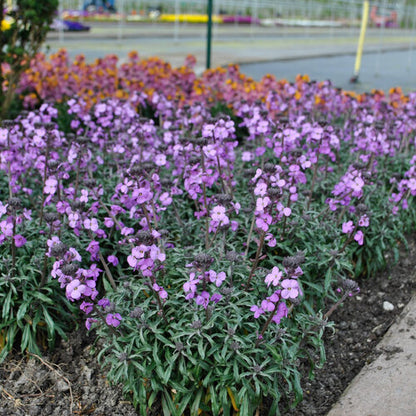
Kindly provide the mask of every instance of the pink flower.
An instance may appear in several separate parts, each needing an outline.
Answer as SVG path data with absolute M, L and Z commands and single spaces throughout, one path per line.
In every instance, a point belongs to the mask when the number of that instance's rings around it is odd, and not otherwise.
M 44 192 L 45 194 L 49 194 L 51 195 L 55 194 L 57 188 L 58 182 L 56 178 L 54 177 L 50 177 L 45 181 Z
M 364 237 L 364 235 L 362 231 L 360 229 L 354 236 L 354 240 L 358 242 L 357 243 L 360 245 L 363 245 Z
M 114 255 L 110 255 L 107 257 L 107 261 L 114 266 L 116 266 L 120 263 L 119 262 L 118 258 Z
M 80 299 L 80 298 L 85 291 L 86 290 L 86 286 L 79 281 L 81 280 L 75 279 L 74 279 L 67 285 L 66 290 L 66 294 L 68 298 L 72 301 Z
M 260 213 L 264 212 L 264 209 L 269 205 L 271 201 L 269 197 L 265 196 L 267 197 L 261 198 L 257 198 L 256 205 L 256 211 Z
M 149 201 L 153 197 L 153 193 L 147 189 L 145 188 L 140 188 L 135 190 L 134 189 L 132 196 L 136 200 L 138 204 L 143 204 Z
M 209 270 L 208 275 L 209 273 L 209 278 L 210 282 L 215 283 L 216 287 L 220 287 L 222 283 L 226 278 L 226 276 L 225 272 L 219 272 L 218 274 L 214 271 L 213 270 Z
M 275 305 L 271 300 L 267 299 L 266 299 L 261 302 L 261 308 L 265 311 L 271 312 L 274 311 L 275 307 Z
M 156 155 L 154 160 L 156 165 L 158 166 L 162 166 L 166 165 L 166 156 L 163 154 L 159 154 L 157 155 Z
M 162 287 L 155 283 L 154 282 L 153 286 L 152 286 L 155 291 L 156 292 L 158 293 L 160 298 L 162 299 L 166 299 L 168 296 L 168 294 L 166 290 Z
M 347 221 L 342 224 L 342 232 L 347 234 L 352 232 L 354 230 L 354 226 L 353 221 Z
M 211 217 L 213 221 L 216 221 L 222 224 L 223 225 L 225 225 L 229 223 L 229 219 L 227 215 L 225 214 L 226 210 L 224 206 L 219 205 L 215 207 L 214 207 L 211 212 Z
M 360 218 L 359 222 L 359 226 L 366 227 L 370 226 L 369 225 L 369 217 L 366 215 L 364 215 Z
M 273 286 L 277 286 L 279 283 L 279 282 L 283 276 L 283 274 L 276 265 L 272 270 L 265 278 L 265 282 L 269 287 L 271 283 Z
M 15 245 L 17 248 L 21 247 L 26 244 L 27 241 L 26 238 L 19 234 L 14 236 Z
M 254 306 L 251 306 L 250 311 L 254 312 L 254 318 L 256 319 L 260 317 L 264 312 L 264 310 L 256 305 L 252 305 Z
M 208 292 L 204 291 L 202 291 L 201 294 L 196 297 L 195 302 L 199 305 L 203 306 L 206 309 L 208 305 L 210 296 Z
M 120 314 L 118 313 L 114 313 L 116 314 L 107 314 L 106 319 L 106 323 L 110 326 L 117 327 L 120 325 L 122 318 Z
M 277 324 L 279 324 L 282 318 L 287 316 L 288 310 L 285 303 L 281 302 L 283 303 L 279 303 L 277 311 L 271 320 Z
M 85 219 L 83 223 L 85 229 L 87 229 L 95 232 L 96 231 L 100 228 L 99 227 L 97 219 L 94 218 L 90 219 Z
M 165 192 L 160 195 L 159 200 L 161 201 L 162 205 L 167 206 L 171 204 L 172 202 L 172 198 L 168 192 Z
M 283 280 L 281 286 L 282 284 L 283 289 L 281 293 L 281 297 L 284 299 L 288 299 L 289 298 L 293 299 L 297 297 L 299 293 L 299 288 L 298 283 L 296 280 L 290 279 L 285 279 L 286 280 Z

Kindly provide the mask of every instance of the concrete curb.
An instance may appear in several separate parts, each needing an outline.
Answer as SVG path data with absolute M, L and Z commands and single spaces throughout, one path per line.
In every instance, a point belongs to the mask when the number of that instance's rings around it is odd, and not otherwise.
M 365 366 L 352 382 L 332 409 L 326 416 L 416 416 L 416 294 L 412 299 L 378 345 L 377 350 L 382 353 L 376 360 Z

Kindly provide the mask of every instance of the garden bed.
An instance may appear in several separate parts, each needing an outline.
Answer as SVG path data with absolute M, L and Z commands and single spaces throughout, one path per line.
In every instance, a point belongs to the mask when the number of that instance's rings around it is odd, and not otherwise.
M 328 330 L 324 336 L 326 348 L 327 361 L 323 368 L 316 371 L 315 379 L 310 382 L 307 378 L 307 367 L 304 368 L 304 399 L 295 410 L 284 412 L 287 416 L 324 416 L 364 365 L 370 362 L 378 355 L 377 344 L 394 321 L 410 298 L 416 287 L 416 250 L 415 237 L 408 239 L 410 249 L 401 248 L 401 259 L 395 266 L 391 260 L 389 268 L 372 279 L 368 279 L 360 282 L 361 291 L 359 295 L 350 299 L 334 313 L 335 331 Z M 138 414 L 122 393 L 121 388 L 109 386 L 102 368 L 91 351 L 95 336 L 88 332 L 82 326 L 70 336 L 71 343 L 62 341 L 55 350 L 46 354 L 41 359 L 14 353 L 0 367 L 0 379 L 4 381 L 2 385 L 1 395 L 0 416 L 46 415 L 57 416 L 71 415 L 70 410 L 72 401 L 73 414 L 98 416 L 102 415 L 123 416 L 130 416 Z M 394 306 L 393 311 L 386 311 L 382 306 L 386 300 Z
M 53 56 L 53 66 L 40 58 L 22 80 L 21 104 L 34 111 L 22 112 L 16 120 L 5 120 L 0 131 L 2 181 L 9 194 L 0 203 L 1 253 L 3 257 L 0 284 L 0 358 L 5 384 L 1 392 L 8 414 L 88 414 L 195 415 L 239 416 L 290 414 L 287 409 L 306 398 L 292 414 L 324 414 L 363 364 L 372 358 L 374 346 L 406 303 L 412 291 L 415 243 L 411 240 L 407 254 L 405 233 L 414 233 L 416 220 L 412 197 L 416 196 L 415 111 L 416 94 L 404 96 L 400 89 L 355 96 L 333 87 L 330 82 L 315 83 L 300 75 L 293 84 L 266 76 L 259 84 L 243 76 L 235 66 L 206 72 L 200 79 L 193 73 L 191 56 L 184 67 L 174 69 L 158 60 L 143 61 L 131 53 L 129 62 L 118 68 L 116 56 L 86 66 L 81 57 L 70 66 L 64 52 Z M 328 363 L 308 382 L 309 366 L 320 367 L 325 363 L 325 348 Z M 122 390 L 131 398 L 136 410 L 123 398 Z M 82 328 L 71 334 L 71 322 Z M 403 264 L 393 268 L 401 253 Z M 387 276 L 379 271 L 388 266 Z

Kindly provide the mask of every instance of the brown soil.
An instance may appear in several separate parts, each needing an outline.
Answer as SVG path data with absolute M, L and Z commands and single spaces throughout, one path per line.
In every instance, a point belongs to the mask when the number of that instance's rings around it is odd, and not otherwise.
M 402 256 L 399 264 L 392 266 L 374 278 L 360 282 L 361 291 L 359 295 L 350 299 L 330 317 L 335 323 L 335 331 L 328 330 L 325 335 L 327 360 L 323 369 L 317 371 L 313 381 L 303 379 L 304 401 L 294 410 L 283 412 L 288 416 L 324 416 L 330 409 L 354 377 L 366 363 L 370 362 L 378 355 L 377 345 L 380 339 L 395 320 L 416 289 L 416 238 L 409 239 L 409 251 L 402 250 Z M 110 386 L 105 378 L 103 370 L 91 354 L 92 335 L 81 329 L 70 336 L 70 342 L 62 342 L 56 350 L 42 357 L 11 355 L 0 367 L 0 416 L 66 416 L 70 415 L 117 416 L 130 416 L 138 414 L 124 397 L 120 388 Z M 389 312 L 382 307 L 384 301 L 390 302 L 395 308 Z

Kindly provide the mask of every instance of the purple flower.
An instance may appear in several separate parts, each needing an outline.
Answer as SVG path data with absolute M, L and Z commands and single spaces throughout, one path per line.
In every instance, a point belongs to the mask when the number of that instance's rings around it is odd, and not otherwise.
M 101 299 L 96 303 L 104 309 L 110 305 L 110 300 L 106 298 L 103 298 Z
M 269 197 L 265 196 L 264 198 L 257 198 L 256 203 L 256 212 L 261 213 L 263 213 L 265 208 L 269 205 L 271 201 Z
M 222 295 L 218 294 L 219 293 L 214 293 L 211 297 L 210 301 L 216 304 L 217 303 L 222 299 Z
M 359 230 L 354 236 L 354 240 L 358 242 L 357 243 L 360 245 L 363 245 L 364 237 L 364 236 L 363 232 Z
M 99 243 L 99 242 L 93 240 L 93 241 L 90 242 L 86 249 L 91 255 L 91 260 L 94 261 L 98 260 L 98 254 L 100 250 Z
M 185 293 L 188 293 L 187 298 L 186 296 L 187 299 L 192 298 L 195 293 L 197 288 L 197 284 L 200 282 L 199 278 L 195 278 L 195 273 L 191 273 L 190 276 L 190 280 L 183 285 L 183 289 Z M 188 296 L 191 294 L 193 296 Z
M 342 232 L 345 233 L 350 233 L 354 230 L 354 226 L 353 221 L 347 221 L 342 224 Z
M 252 305 L 254 306 L 251 306 L 250 311 L 254 312 L 254 318 L 256 319 L 264 313 L 264 310 L 256 305 Z
M 227 215 L 225 214 L 226 210 L 224 206 L 219 205 L 215 207 L 214 207 L 211 212 L 211 216 L 212 220 L 222 224 L 222 225 L 226 225 L 229 224 L 229 219 Z
M 45 181 L 44 192 L 45 194 L 49 194 L 51 195 L 55 194 L 57 188 L 58 182 L 56 178 L 54 177 L 50 177 Z
M 114 224 L 114 222 L 112 218 L 110 217 L 105 217 L 104 220 L 104 224 L 107 228 L 111 228 Z
M 96 231 L 100 228 L 99 227 L 97 219 L 94 218 L 90 219 L 85 219 L 83 223 L 85 229 L 87 229 L 95 232 Z
M 106 323 L 110 326 L 117 327 L 120 325 L 122 318 L 120 314 L 118 313 L 114 313 L 116 314 L 107 314 L 106 319 Z
M 160 298 L 162 299 L 166 299 L 168 296 L 168 294 L 166 290 L 162 287 L 155 283 L 152 286 L 155 291 L 156 292 L 158 293 Z
M 282 302 L 283 303 L 279 303 L 277 310 L 275 314 L 271 320 L 277 324 L 279 324 L 282 318 L 287 316 L 288 310 L 286 304 Z
M 277 286 L 279 283 L 279 282 L 283 276 L 283 274 L 279 269 L 279 268 L 275 266 L 272 270 L 265 278 L 265 282 L 269 287 L 271 283 L 273 286 Z
M 13 234 L 13 223 L 9 221 L 5 220 L 0 222 L 0 228 L 3 234 L 7 237 L 11 237 Z
M 85 325 L 86 325 L 87 330 L 90 330 L 91 328 L 92 323 L 98 322 L 98 320 L 94 318 L 87 318 Z
M 92 312 L 94 303 L 84 301 L 84 302 L 81 303 L 80 308 L 83 312 L 84 311 L 87 315 Z
M 281 285 L 283 289 L 281 293 L 281 297 L 285 299 L 289 299 L 289 298 L 293 299 L 297 297 L 299 293 L 299 288 L 298 283 L 296 280 L 292 279 L 287 279 L 283 280 Z
M 147 189 L 145 188 L 141 188 L 134 190 L 132 196 L 137 202 L 139 204 L 143 204 L 146 202 L 150 201 L 153 196 L 153 193 Z
M 369 217 L 366 215 L 364 215 L 360 218 L 359 222 L 359 226 L 366 227 L 370 226 L 369 225 Z
M 265 311 L 271 312 L 275 309 L 275 305 L 270 299 L 266 299 L 261 302 L 261 308 Z
M 226 278 L 226 276 L 225 272 L 219 272 L 218 274 L 214 271 L 213 270 L 209 270 L 208 273 L 210 282 L 215 283 L 216 287 L 220 287 L 222 283 Z
M 120 263 L 119 262 L 118 258 L 114 255 L 110 255 L 107 257 L 107 261 L 114 266 L 116 266 Z
M 26 238 L 19 234 L 17 235 L 15 235 L 14 238 L 15 245 L 17 248 L 21 247 L 26 244 L 27 241 Z
M 68 298 L 72 301 L 80 299 L 80 298 L 85 291 L 86 289 L 86 285 L 82 284 L 79 279 L 74 279 L 67 285 L 66 290 L 66 294 Z
M 201 294 L 196 297 L 195 302 L 199 305 L 201 305 L 206 309 L 208 305 L 210 297 L 209 293 L 205 291 L 202 291 Z

